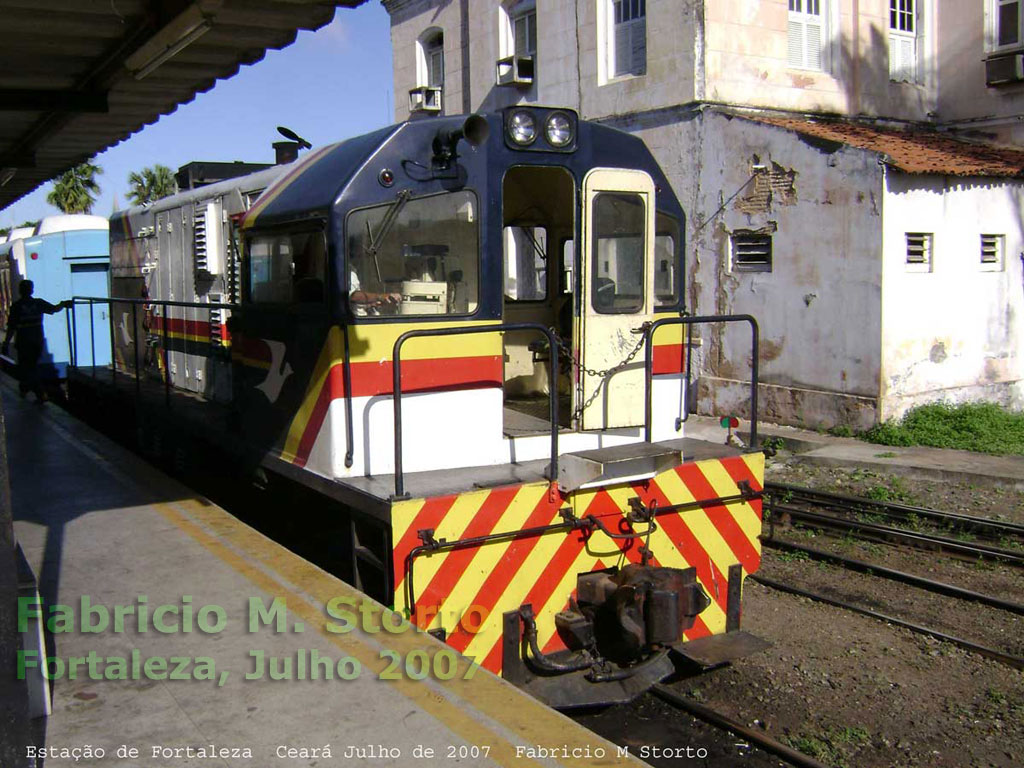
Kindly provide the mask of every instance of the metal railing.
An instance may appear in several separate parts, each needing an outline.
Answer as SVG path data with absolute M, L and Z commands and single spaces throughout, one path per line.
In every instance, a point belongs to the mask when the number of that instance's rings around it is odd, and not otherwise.
M 135 389 L 137 397 L 141 396 L 142 363 L 140 350 L 145 341 L 138 338 L 140 326 L 138 320 L 140 306 L 146 311 L 161 308 L 161 347 L 164 358 L 163 378 L 166 404 L 170 406 L 172 383 L 168 345 L 169 323 L 167 308 L 174 307 L 212 312 L 223 309 L 238 314 L 243 308 L 238 304 L 182 302 L 144 298 L 98 297 L 75 296 L 67 319 L 69 338 L 70 367 L 79 368 L 77 317 L 74 306 L 89 306 L 90 340 L 93 379 L 98 376 L 94 307 L 97 303 L 108 305 L 112 383 L 116 383 L 118 371 L 114 316 L 114 304 L 131 306 L 132 317 Z M 395 498 L 408 498 L 404 487 L 401 359 L 402 346 L 410 339 L 417 338 L 525 331 L 533 331 L 547 337 L 550 352 L 549 379 L 550 460 L 548 470 L 548 479 L 557 480 L 559 415 L 558 400 L 559 346 L 553 330 L 538 323 L 510 323 L 493 325 L 407 330 L 397 338 L 393 347 L 393 381 Z M 752 334 L 750 447 L 757 448 L 757 393 L 759 346 L 759 327 L 751 315 L 712 315 L 660 319 L 646 326 L 645 335 L 644 436 L 645 442 L 652 442 L 653 337 L 656 331 L 666 325 L 745 322 L 750 324 Z M 351 466 L 354 441 L 352 436 L 351 375 L 346 335 L 344 370 L 349 444 L 345 464 Z M 690 352 L 687 348 L 686 387 L 690 386 Z M 203 354 L 182 349 L 184 354 Z
M 748 314 L 735 315 L 690 316 L 675 318 L 664 318 L 653 322 L 646 328 L 645 339 L 645 400 L 644 433 L 646 442 L 652 442 L 652 392 L 653 370 L 653 336 L 656 330 L 667 325 L 681 325 L 692 326 L 698 324 L 745 322 L 750 323 L 752 335 L 752 345 L 750 411 L 750 447 L 757 448 L 757 400 L 759 345 L 759 329 L 756 319 Z M 688 347 L 685 353 L 687 357 L 685 378 L 687 405 L 690 397 L 690 361 L 693 351 Z
M 139 339 L 139 307 L 146 313 L 158 307 L 163 311 L 158 316 L 161 320 L 161 350 L 165 357 L 163 379 L 165 387 L 165 402 L 170 407 L 172 380 L 169 355 L 172 351 L 168 345 L 169 322 L 176 319 L 168 316 L 167 307 L 175 307 L 207 311 L 228 310 L 237 313 L 242 307 L 234 304 L 183 302 L 142 298 L 137 299 L 118 297 L 90 297 L 76 296 L 71 299 L 73 305 L 69 314 L 68 326 L 69 336 L 70 367 L 79 369 L 77 314 L 73 307 L 83 305 L 88 306 L 92 369 L 92 378 L 98 378 L 98 367 L 96 363 L 96 336 L 94 307 L 97 303 L 107 305 L 111 359 L 111 382 L 116 384 L 118 372 L 114 315 L 114 304 L 131 306 L 133 361 L 136 396 L 141 396 L 141 383 L 142 363 L 140 351 L 150 337 L 146 328 L 146 339 Z M 205 353 L 204 357 L 214 357 Z M 190 353 L 183 349 L 184 355 Z
M 552 330 L 538 323 L 512 323 L 496 325 L 476 326 L 462 326 L 451 328 L 439 328 L 407 331 L 400 335 L 394 343 L 393 354 L 394 451 L 395 493 L 393 499 L 409 498 L 405 492 L 402 457 L 402 443 L 401 362 L 400 355 L 402 346 L 408 339 L 420 337 L 447 336 L 514 331 L 535 331 L 544 335 L 548 338 L 550 353 L 549 380 L 549 416 L 551 427 L 551 453 L 548 476 L 550 480 L 558 480 L 558 404 L 557 381 L 559 369 L 557 341 Z

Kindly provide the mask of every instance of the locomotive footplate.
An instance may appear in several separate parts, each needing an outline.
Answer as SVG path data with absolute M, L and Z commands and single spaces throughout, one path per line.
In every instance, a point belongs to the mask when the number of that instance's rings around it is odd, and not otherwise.
M 710 669 L 759 652 L 771 647 L 771 643 L 745 631 L 739 630 L 724 634 L 708 636 L 683 643 L 674 643 L 671 647 L 673 652 L 705 669 Z

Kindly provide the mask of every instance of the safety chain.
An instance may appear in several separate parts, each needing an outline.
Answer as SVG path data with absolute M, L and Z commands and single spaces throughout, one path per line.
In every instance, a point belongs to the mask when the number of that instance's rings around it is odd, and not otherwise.
M 641 327 L 640 338 L 635 346 L 622 361 L 610 368 L 602 370 L 596 370 L 580 365 L 572 350 L 561 337 L 554 327 L 550 328 L 559 350 L 560 359 L 569 360 L 570 368 L 576 369 L 577 373 L 581 370 L 589 376 L 600 379 L 598 385 L 584 403 L 575 410 L 570 417 L 572 421 L 580 420 L 584 411 L 595 401 L 601 390 L 612 376 L 630 364 L 645 344 L 647 327 L 650 323 L 644 323 Z

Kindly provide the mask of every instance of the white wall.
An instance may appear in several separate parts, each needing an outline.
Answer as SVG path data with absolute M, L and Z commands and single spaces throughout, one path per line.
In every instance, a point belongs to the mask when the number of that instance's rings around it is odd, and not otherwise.
M 891 170 L 886 175 L 884 214 L 882 417 L 891 418 L 919 403 L 938 400 L 960 401 L 985 398 L 1021 408 L 1024 404 L 1021 321 L 1024 317 L 1021 265 L 1024 184 L 1008 180 L 923 176 L 912 176 Z M 934 233 L 934 248 L 931 272 L 909 271 L 906 262 L 906 232 Z M 980 264 L 980 234 L 1005 234 L 1004 263 L 997 271 Z

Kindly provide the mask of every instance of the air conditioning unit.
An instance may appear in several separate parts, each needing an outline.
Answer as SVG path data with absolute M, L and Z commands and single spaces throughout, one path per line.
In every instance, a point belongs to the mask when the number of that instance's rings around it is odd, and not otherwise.
M 533 56 L 510 56 L 497 60 L 496 65 L 496 85 L 501 86 L 521 86 L 533 84 L 535 71 Z
M 1024 54 L 1014 52 L 1014 54 L 992 57 L 988 58 L 985 63 L 986 71 L 986 85 L 992 86 L 1024 81 Z
M 409 90 L 409 109 L 410 113 L 440 113 L 442 108 L 442 88 L 434 86 L 420 86 Z

